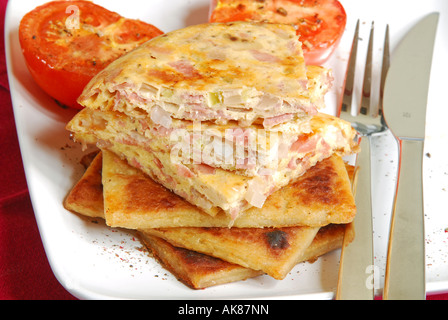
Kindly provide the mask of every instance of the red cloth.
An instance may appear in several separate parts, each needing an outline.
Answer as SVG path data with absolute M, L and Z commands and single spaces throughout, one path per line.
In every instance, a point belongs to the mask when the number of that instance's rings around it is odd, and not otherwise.
M 0 54 L 0 149 L 2 153 L 0 160 L 1 179 L 0 188 L 0 300 L 66 300 L 75 298 L 61 286 L 51 271 L 40 237 L 29 196 L 22 164 L 14 120 L 6 71 L 4 47 L 4 17 L 7 0 L 0 0 Z M 439 299 L 448 300 L 448 294 L 428 296 L 428 299 Z
M 76 299 L 63 288 L 53 274 L 45 254 L 38 230 L 29 196 L 21 158 L 13 115 L 6 69 L 4 43 L 4 18 L 7 0 L 0 0 L 0 47 L 0 149 L 2 153 L 0 160 L 1 175 L 0 192 L 0 300 L 59 300 Z

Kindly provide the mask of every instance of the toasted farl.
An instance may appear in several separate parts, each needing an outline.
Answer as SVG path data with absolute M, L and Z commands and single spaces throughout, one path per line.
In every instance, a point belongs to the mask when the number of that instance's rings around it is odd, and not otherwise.
M 246 268 L 215 258 L 183 248 L 178 248 L 166 241 L 155 236 L 150 235 L 145 232 L 139 232 L 140 237 L 144 243 L 152 252 L 163 266 L 177 277 L 182 282 L 192 288 L 199 289 L 221 284 L 242 280 L 258 276 L 263 274 L 263 272 Z M 332 251 L 342 247 L 345 230 L 347 229 L 348 242 L 352 242 L 354 236 L 352 224 L 346 225 L 329 225 L 320 229 L 313 241 L 295 263 L 296 264 L 307 261 L 314 262 L 320 257 Z
M 341 247 L 345 229 L 345 225 L 330 225 L 320 229 L 308 247 L 302 241 L 298 241 L 297 233 L 291 231 L 299 232 L 309 228 L 291 228 L 275 229 L 271 228 L 261 229 L 234 229 L 235 232 L 230 232 L 228 228 L 199 228 L 202 232 L 197 233 L 193 236 L 200 238 L 209 233 L 211 239 L 215 239 L 218 246 L 222 240 L 224 246 L 230 243 L 232 238 L 235 242 L 252 243 L 252 249 L 255 243 L 260 248 L 264 248 L 270 258 L 276 260 L 284 256 L 286 252 L 295 246 L 294 241 L 307 248 L 302 253 L 298 255 L 293 265 L 300 262 L 314 259 L 328 252 Z M 219 259 L 192 251 L 175 247 L 160 238 L 154 237 L 145 232 L 141 232 L 145 239 L 144 243 L 152 250 L 161 263 L 177 277 L 192 288 L 203 288 L 220 284 L 232 282 L 253 277 L 265 273 L 261 271 L 257 271 L 247 268 Z M 74 208 L 82 215 L 91 216 L 89 209 L 93 209 L 100 217 L 101 207 L 93 207 L 88 197 L 76 197 Z M 93 168 L 98 169 L 97 162 L 93 161 L 90 168 L 92 173 L 98 177 L 101 173 Z M 348 225 L 348 243 L 354 238 L 353 229 Z M 78 183 L 74 189 L 79 188 L 86 190 L 93 190 L 90 186 Z M 247 257 L 252 257 L 258 253 L 246 250 Z M 185 228 L 186 234 L 194 228 Z M 98 184 L 98 179 L 91 179 L 85 181 L 94 181 Z M 101 160 L 101 153 L 96 159 Z M 174 228 L 180 230 L 184 228 Z
M 342 210 L 342 212 L 348 212 L 353 213 L 354 207 L 353 196 L 349 179 L 341 179 L 341 177 L 348 176 L 346 166 L 340 165 L 336 165 L 331 161 L 323 161 L 317 166 L 313 167 L 312 174 L 304 176 L 299 180 L 285 187 L 284 193 L 291 193 L 291 199 L 292 199 L 316 210 L 324 205 L 341 208 L 345 207 L 349 210 Z
M 181 228 L 149 229 L 144 231 L 149 234 L 163 238 L 175 246 L 182 247 L 216 257 L 229 262 L 237 264 L 251 269 L 264 271 L 266 273 L 276 279 L 283 279 L 294 266 L 300 257 L 313 240 L 319 228 L 298 227 L 280 228 Z
M 66 197 L 63 204 L 66 209 L 77 213 L 81 213 L 86 216 L 104 218 L 103 186 L 102 183 L 102 153 L 98 153 L 92 161 L 79 181 L 75 185 Z
M 355 235 L 353 223 L 347 224 L 331 224 L 321 228 L 314 239 L 312 243 L 302 258 L 307 261 L 312 262 L 318 259 L 322 254 L 322 252 L 330 252 L 337 249 L 341 248 L 343 244 L 344 237 L 347 237 L 346 241 L 347 244 L 351 243 L 354 239 Z
M 169 271 L 180 281 L 186 285 L 194 289 L 201 289 L 209 287 L 243 280 L 257 276 L 262 275 L 262 272 L 253 270 L 209 256 L 186 249 L 175 247 L 163 239 L 144 233 L 140 233 L 140 237 L 144 243 L 161 264 Z

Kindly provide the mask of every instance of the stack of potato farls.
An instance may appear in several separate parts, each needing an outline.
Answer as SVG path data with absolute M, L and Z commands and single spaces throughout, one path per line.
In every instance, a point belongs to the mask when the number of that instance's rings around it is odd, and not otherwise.
M 234 22 L 197 25 L 174 31 L 153 39 L 114 62 L 96 76 L 85 89 L 79 101 L 85 108 L 72 119 L 67 127 L 75 140 L 85 144 L 95 144 L 102 150 L 65 200 L 66 208 L 85 215 L 104 218 L 108 226 L 137 230 L 143 241 L 165 267 L 191 288 L 203 288 L 265 274 L 283 280 L 297 263 L 316 258 L 341 246 L 346 225 L 351 224 L 356 212 L 352 189 L 353 168 L 345 164 L 341 157 L 357 152 L 355 132 L 346 121 L 318 112 L 324 105 L 324 96 L 331 86 L 331 72 L 320 66 L 305 66 L 301 45 L 294 29 L 287 25 L 247 22 Z

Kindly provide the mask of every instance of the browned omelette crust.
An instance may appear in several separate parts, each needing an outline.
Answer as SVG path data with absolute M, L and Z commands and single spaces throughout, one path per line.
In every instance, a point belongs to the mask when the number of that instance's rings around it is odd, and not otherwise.
M 283 24 L 273 24 L 250 22 L 232 22 L 230 23 L 209 23 L 194 25 L 167 33 L 151 40 L 114 62 L 92 79 L 78 100 L 80 104 L 89 108 L 113 109 L 120 108 L 126 109 L 132 115 L 150 114 L 153 107 L 157 105 L 176 118 L 194 120 L 201 116 L 200 120 L 250 120 L 300 112 L 314 114 L 317 108 L 311 103 L 307 86 L 306 68 L 300 42 L 293 27 Z M 239 97 L 240 103 L 229 103 L 225 97 Z M 272 104 L 278 104 L 278 108 L 265 108 L 273 100 Z M 271 81 L 259 81 L 267 78 Z
M 116 60 L 113 65 L 99 74 L 86 88 L 85 92 L 79 99 L 82 103 L 88 94 L 101 81 L 107 83 L 111 81 L 124 82 L 130 75 L 137 79 L 172 88 L 184 88 L 196 90 L 208 90 L 212 87 L 221 88 L 226 85 L 232 88 L 254 83 L 263 87 L 269 87 L 274 92 L 287 92 L 294 96 L 298 92 L 289 92 L 277 85 L 280 77 L 284 77 L 298 85 L 302 85 L 298 80 L 305 79 L 306 71 L 302 51 L 298 40 L 292 27 L 281 24 L 268 24 L 252 22 L 232 22 L 230 23 L 200 24 L 173 31 L 162 35 L 147 42 L 126 56 Z M 223 50 L 227 57 L 231 55 L 236 58 L 240 54 L 240 61 L 211 57 L 210 50 Z M 256 71 L 263 71 L 268 75 L 273 75 L 277 76 L 272 83 L 259 83 Z M 257 59 L 261 52 L 273 55 L 272 59 Z M 180 61 L 188 61 L 192 64 L 176 65 L 174 64 Z M 279 48 L 272 46 L 280 43 L 290 45 Z M 141 67 L 145 67 L 146 74 L 140 74 Z M 260 43 L 264 40 L 269 43 Z M 254 52 L 257 48 L 260 52 Z
M 104 218 L 103 186 L 102 183 L 102 154 L 101 152 L 96 155 L 79 181 L 75 185 L 64 200 L 64 207 L 68 210 L 91 217 L 95 217 Z
M 339 156 L 333 156 L 311 168 L 292 185 L 285 187 L 271 195 L 267 200 L 262 209 L 254 208 L 248 210 L 234 221 L 233 226 L 241 228 L 250 227 L 283 227 L 300 225 L 305 226 L 319 227 L 332 223 L 348 223 L 352 221 L 356 213 L 356 207 L 351 193 L 350 178 L 347 173 L 345 164 Z M 107 162 L 108 168 L 103 169 L 103 174 L 106 178 L 104 195 L 106 215 L 106 221 L 109 226 L 136 229 L 141 229 L 171 227 L 228 227 L 231 219 L 223 212 L 218 213 L 214 218 L 210 216 L 173 193 L 164 188 L 145 175 L 139 170 L 131 167 L 108 151 L 103 151 L 108 159 L 115 159 Z

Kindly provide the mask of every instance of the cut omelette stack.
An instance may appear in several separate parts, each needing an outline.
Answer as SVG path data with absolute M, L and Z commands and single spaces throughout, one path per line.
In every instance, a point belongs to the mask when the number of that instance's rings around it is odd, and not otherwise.
M 316 257 L 338 245 L 344 226 L 352 221 L 356 211 L 348 173 L 341 157 L 356 152 L 355 133 L 349 123 L 319 112 L 331 83 L 331 72 L 321 67 L 305 66 L 300 43 L 293 28 L 286 25 L 244 22 L 197 25 L 174 31 L 153 39 L 114 62 L 95 77 L 85 89 L 78 102 L 87 107 L 77 114 L 67 126 L 74 139 L 84 144 L 96 144 L 101 150 L 101 179 L 102 201 L 97 211 L 109 226 L 139 230 L 143 240 L 169 269 L 193 288 L 205 287 L 265 273 L 282 280 L 296 263 Z M 192 281 L 194 271 L 188 271 L 189 260 L 180 256 L 181 250 L 192 250 L 207 258 L 225 265 L 230 263 L 238 276 L 229 276 L 226 271 L 212 272 L 213 280 L 204 282 Z M 73 197 L 73 190 L 65 204 L 70 210 L 89 215 L 84 209 L 72 207 L 83 196 Z M 197 267 L 202 260 L 198 257 L 192 264 Z

